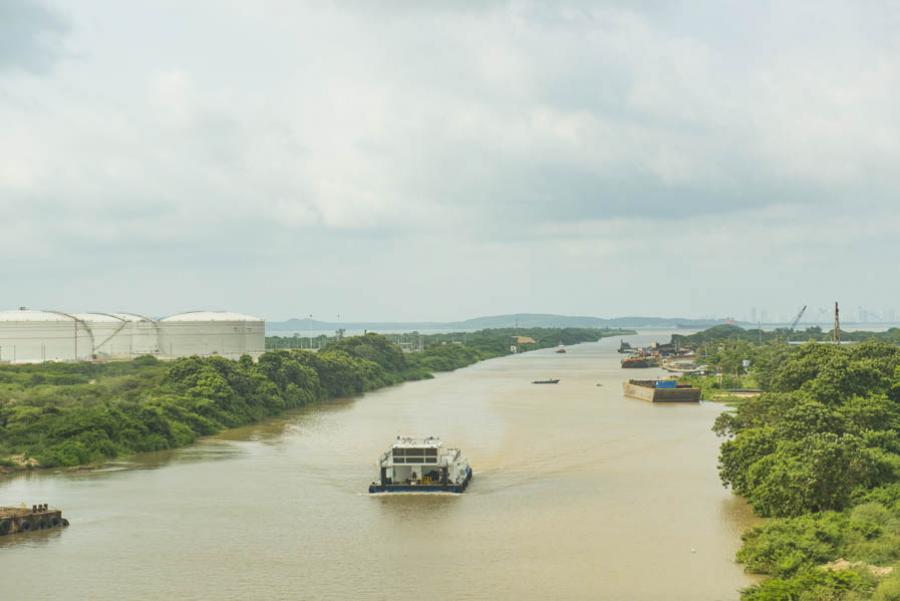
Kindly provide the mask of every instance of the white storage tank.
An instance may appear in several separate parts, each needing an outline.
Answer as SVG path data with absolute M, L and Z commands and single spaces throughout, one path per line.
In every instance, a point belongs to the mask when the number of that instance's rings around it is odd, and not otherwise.
M 38 363 L 46 361 L 62 361 L 87 360 L 91 358 L 92 350 L 91 332 L 85 322 L 70 314 L 53 311 L 30 310 L 22 308 L 18 310 L 0 311 L 0 362 L 19 363 Z
M 144 355 L 158 355 L 160 351 L 160 328 L 158 322 L 148 317 L 136 314 L 128 313 L 112 313 L 110 315 L 123 320 L 129 323 L 129 327 L 131 339 L 131 356 L 136 357 Z
M 265 340 L 265 324 L 263 320 L 252 316 L 223 311 L 196 311 L 174 315 L 160 320 L 160 354 L 167 357 L 202 356 L 218 355 L 232 359 L 237 359 L 246 354 L 256 359 L 264 350 Z
M 92 359 L 126 359 L 132 357 L 132 334 L 129 322 L 112 314 L 98 313 L 74 313 L 74 317 L 84 323 L 90 332 L 92 349 Z

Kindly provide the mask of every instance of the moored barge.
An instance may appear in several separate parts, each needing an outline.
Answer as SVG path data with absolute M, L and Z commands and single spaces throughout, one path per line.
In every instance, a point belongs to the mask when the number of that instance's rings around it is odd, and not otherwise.
M 701 398 L 701 389 L 687 384 L 680 384 L 673 380 L 636 380 L 632 379 L 623 383 L 625 396 L 653 402 L 699 402 Z
M 378 463 L 379 472 L 378 479 L 369 486 L 369 493 L 422 492 L 438 492 L 463 493 L 473 477 L 471 467 L 459 449 L 444 447 L 440 439 L 436 437 L 419 438 L 399 437 L 389 450 L 382 455 Z
M 17 507 L 0 507 L 0 536 L 69 526 L 68 520 L 62 517 L 61 510 L 49 508 L 47 504 L 39 504 L 29 508 L 25 506 Z
M 638 356 L 628 357 L 621 360 L 621 368 L 642 368 L 659 367 L 659 360 L 657 357 L 648 355 L 640 355 Z

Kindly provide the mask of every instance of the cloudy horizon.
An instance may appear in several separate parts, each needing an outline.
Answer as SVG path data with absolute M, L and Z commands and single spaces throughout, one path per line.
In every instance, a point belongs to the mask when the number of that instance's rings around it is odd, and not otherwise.
M 900 303 L 897 194 L 900 190 L 900 8 L 889 3 L 583 2 L 292 2 L 218 3 L 3 0 L 0 5 L 0 248 L 3 259 L 0 310 L 24 306 L 166 314 L 197 308 L 230 309 L 277 320 L 310 315 L 326 321 L 445 321 L 520 312 L 600 316 L 649 315 L 746 318 L 758 309 L 782 318 L 805 304 L 895 316 Z

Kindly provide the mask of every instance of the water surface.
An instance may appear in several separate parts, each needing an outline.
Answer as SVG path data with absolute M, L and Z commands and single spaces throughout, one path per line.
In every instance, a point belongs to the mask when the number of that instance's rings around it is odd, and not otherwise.
M 718 441 L 709 429 L 721 406 L 711 404 L 664 406 L 623 398 L 621 382 L 627 375 L 657 375 L 657 370 L 621 370 L 616 339 L 571 347 L 566 355 L 547 350 L 493 360 L 449 374 L 311 408 L 256 426 L 231 431 L 176 452 L 152 454 L 101 471 L 63 474 L 27 474 L 0 481 L 0 504 L 48 502 L 63 509 L 73 525 L 68 529 L 0 539 L 0 599 L 122 599 L 509 599 L 736 600 L 740 589 L 751 581 L 733 561 L 740 533 L 753 520 L 746 506 L 723 489 L 715 474 Z M 397 434 L 434 434 L 463 449 L 475 469 L 475 479 L 465 495 L 368 496 L 364 491 L 375 474 L 374 462 Z M 559 385 L 531 385 L 531 379 L 561 377 Z M 633 343 L 669 337 L 661 334 L 625 337 Z

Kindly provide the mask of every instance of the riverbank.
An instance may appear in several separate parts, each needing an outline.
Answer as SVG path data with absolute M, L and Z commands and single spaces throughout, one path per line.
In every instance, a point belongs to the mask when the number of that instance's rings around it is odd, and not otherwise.
M 726 438 L 720 449 L 719 469 L 722 482 L 749 502 L 757 515 L 772 518 L 743 534 L 737 558 L 749 572 L 770 578 L 741 592 L 743 601 L 860 601 L 868 599 L 887 601 L 900 599 L 900 362 L 900 348 L 893 344 L 871 340 L 850 346 L 812 344 L 790 348 L 779 342 L 754 346 L 743 340 L 717 343 L 710 365 L 737 364 L 744 358 L 751 360 L 751 376 L 765 388 L 763 394 L 737 402 L 734 412 L 723 413 L 716 419 L 715 433 Z
M 218 357 L 190 357 L 165 364 L 148 356 L 126 362 L 102 364 L 86 363 L 0 366 L 0 463 L 6 471 L 93 465 L 136 453 L 169 449 L 189 445 L 199 437 L 259 421 L 285 411 L 330 399 L 351 396 L 404 382 L 432 377 L 433 372 L 454 370 L 483 360 L 512 353 L 507 330 L 487 330 L 468 334 L 466 344 L 437 339 L 420 353 L 405 353 L 383 336 L 371 334 L 337 340 L 315 353 L 299 350 L 266 352 L 255 363 L 246 357 L 237 362 Z M 627 333 L 617 330 L 564 329 L 527 329 L 518 334 L 533 341 L 518 344 L 521 351 L 554 346 L 559 342 L 574 344 Z
M 726 376 L 722 374 L 711 375 L 685 374 L 678 377 L 680 383 L 689 384 L 701 388 L 703 401 L 719 402 L 728 404 L 737 403 L 748 398 L 754 398 L 761 393 L 758 382 L 752 374 L 748 374 L 737 376 L 730 375 Z

